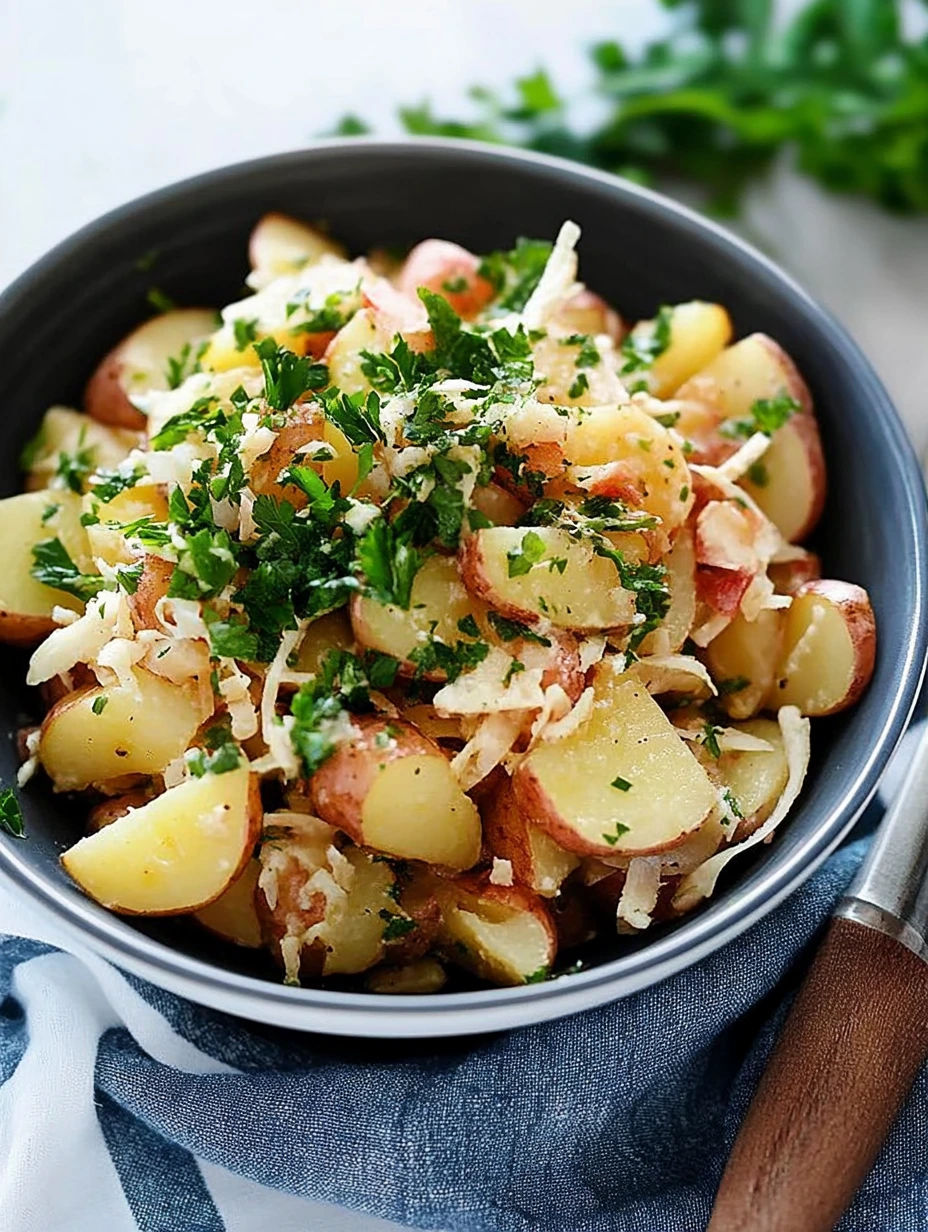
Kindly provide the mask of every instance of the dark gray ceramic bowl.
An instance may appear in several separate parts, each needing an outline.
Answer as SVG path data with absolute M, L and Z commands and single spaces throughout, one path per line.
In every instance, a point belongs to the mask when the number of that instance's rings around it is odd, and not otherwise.
M 37 783 L 24 792 L 29 841 L 0 837 L 0 868 L 21 893 L 55 916 L 60 928 L 124 968 L 201 1003 L 265 1023 L 351 1035 L 389 1037 L 464 1034 L 537 1022 L 627 995 L 697 961 L 760 919 L 810 875 L 850 828 L 871 796 L 914 704 L 925 654 L 926 522 L 922 481 L 900 421 L 871 367 L 841 328 L 767 259 L 710 223 L 667 200 L 622 181 L 560 161 L 462 142 L 426 140 L 402 143 L 359 141 L 329 144 L 218 171 L 155 193 L 104 217 L 55 249 L 0 297 L 0 398 L 6 425 L 0 472 L 3 496 L 19 490 L 17 455 L 49 403 L 77 402 L 84 382 L 101 355 L 147 314 L 145 291 L 154 283 L 181 304 L 223 304 L 239 296 L 245 272 L 247 235 L 259 215 L 273 209 L 328 222 L 354 251 L 438 234 L 479 251 L 508 246 L 516 235 L 552 237 L 566 216 L 582 225 L 581 270 L 584 280 L 632 318 L 650 315 L 660 303 L 699 298 L 719 301 L 731 311 L 738 334 L 765 330 L 789 350 L 811 387 L 820 417 L 831 480 L 830 497 L 816 541 L 828 574 L 865 585 L 876 609 L 880 641 L 875 680 L 852 713 L 814 724 L 815 764 L 799 805 L 773 845 L 735 865 L 708 907 L 635 943 L 614 938 L 591 955 L 592 969 L 548 983 L 504 990 L 459 991 L 426 998 L 379 997 L 348 991 L 284 988 L 270 973 L 179 920 L 136 922 L 112 916 L 85 898 L 59 869 L 58 855 L 79 833 L 80 815 Z M 25 657 L 5 650 L 2 663 L 0 777 L 11 783 L 17 766 L 11 733 L 36 706 L 22 685 Z M 145 273 L 138 260 L 155 250 L 158 261 Z

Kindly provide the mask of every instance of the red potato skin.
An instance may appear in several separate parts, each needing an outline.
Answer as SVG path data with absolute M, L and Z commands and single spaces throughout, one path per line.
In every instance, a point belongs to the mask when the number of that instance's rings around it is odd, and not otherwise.
M 469 872 L 445 879 L 483 902 L 496 903 L 518 910 L 529 912 L 542 922 L 549 937 L 551 947 L 550 962 L 554 958 L 557 942 L 557 932 L 550 912 L 540 897 L 523 885 L 503 886 L 493 884 L 489 879 L 489 872 Z
M 415 923 L 416 927 L 399 939 L 385 944 L 384 964 L 392 966 L 402 966 L 422 958 L 434 948 L 441 920 L 440 908 L 436 898 L 427 885 L 414 877 L 399 893 L 399 906 Z
M 271 908 L 260 885 L 255 888 L 254 904 L 264 943 L 277 965 L 283 970 L 284 966 L 280 950 L 280 943 L 287 934 L 287 921 L 290 916 L 299 917 L 301 929 L 305 930 L 322 921 L 326 908 L 326 899 L 322 893 L 314 893 L 307 906 L 302 904 L 300 897 L 306 878 L 306 869 L 293 857 L 278 876 L 278 893 L 275 908 Z M 325 946 L 319 938 L 311 946 L 302 948 L 300 954 L 300 977 L 310 981 L 321 976 L 325 957 Z
M 362 293 L 363 307 L 371 309 L 377 329 L 389 340 L 398 334 L 402 336 L 413 352 L 421 353 L 434 348 L 434 339 L 424 305 L 416 298 L 401 293 L 384 278 L 379 278 L 364 289 Z
M 821 579 L 821 561 L 817 554 L 807 551 L 800 559 L 771 564 L 768 568 L 768 575 L 774 586 L 776 593 L 793 596 L 807 583 Z
M 526 820 L 518 806 L 509 776 L 503 770 L 500 777 L 494 780 L 494 790 L 487 792 L 480 803 L 480 808 L 485 848 L 488 858 L 498 857 L 511 863 L 515 882 L 530 888 L 534 880 L 534 869 Z
M 733 616 L 738 612 L 743 597 L 755 575 L 750 570 L 735 570 L 712 566 L 699 565 L 696 570 L 696 582 L 697 598 L 706 604 L 715 611 L 723 614 Z
M 70 687 L 61 676 L 55 676 L 39 685 L 39 692 L 45 706 L 49 709 L 64 697 L 75 691 L 82 691 L 97 684 L 96 677 L 90 668 L 83 664 L 76 664 L 68 674 L 71 682 Z
M 807 594 L 817 594 L 840 610 L 855 650 L 855 671 L 845 696 L 827 711 L 817 712 L 816 717 L 837 713 L 855 704 L 870 682 L 874 670 L 877 645 L 876 621 L 868 594 L 864 588 L 849 582 L 833 579 L 821 579 L 804 584 L 797 593 L 797 598 Z M 769 699 L 776 705 L 776 683 Z
M 454 243 L 437 239 L 428 239 L 415 246 L 408 255 L 396 279 L 397 289 L 412 300 L 417 299 L 418 288 L 423 287 L 443 296 L 459 316 L 466 320 L 472 320 L 495 296 L 494 286 L 478 274 L 480 261 L 474 254 Z M 449 291 L 445 284 L 460 280 L 466 284 L 461 290 Z
M 25 615 L 0 611 L 0 643 L 27 648 L 35 646 L 58 627 L 50 617 Z
M 586 288 L 581 288 L 557 310 L 554 319 L 555 323 L 570 333 L 589 334 L 606 334 L 618 345 L 627 331 L 621 317 L 597 294 Z
M 362 809 L 365 798 L 379 771 L 379 767 L 408 756 L 445 756 L 439 746 L 421 734 L 412 724 L 400 719 L 390 719 L 377 716 L 359 716 L 352 720 L 357 735 L 353 740 L 342 743 L 314 774 L 309 782 L 309 791 L 314 811 L 318 817 L 347 834 L 357 843 L 363 844 Z M 385 747 L 377 748 L 378 735 L 384 739 Z
M 87 833 L 93 833 L 118 820 L 132 809 L 139 808 L 153 799 L 156 793 L 148 787 L 140 787 L 119 796 L 109 798 L 95 805 L 88 814 L 86 827 Z
M 106 355 L 92 375 L 84 391 L 83 406 L 86 413 L 99 422 L 115 427 L 144 430 L 147 421 L 145 416 L 129 399 L 121 382 L 123 367 L 122 343 Z
M 298 405 L 291 412 L 287 423 L 278 433 L 274 442 L 266 453 L 255 462 L 250 472 L 250 486 L 257 495 L 271 495 L 279 499 L 285 499 L 297 509 L 304 508 L 309 498 L 296 485 L 279 483 L 278 477 L 283 470 L 293 463 L 298 450 L 314 441 L 322 441 L 325 421 L 321 411 L 310 405 Z M 313 464 L 302 459 L 301 464 Z
M 135 594 L 128 597 L 129 607 L 136 630 L 160 630 L 155 609 L 159 600 L 166 596 L 175 567 L 173 563 L 157 556 L 147 555 L 145 559 L 142 573 Z

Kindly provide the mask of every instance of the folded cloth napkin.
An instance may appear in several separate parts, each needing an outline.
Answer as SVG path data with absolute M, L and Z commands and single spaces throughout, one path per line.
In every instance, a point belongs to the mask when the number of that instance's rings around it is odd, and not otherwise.
M 0 896 L 0 930 L 15 934 L 0 942 L 0 1224 L 4 1232 L 310 1232 L 370 1232 L 400 1226 L 460 1232 L 694 1232 L 705 1227 L 720 1172 L 814 938 L 859 863 L 867 840 L 862 838 L 838 851 L 813 878 L 767 919 L 705 962 L 631 998 L 569 1019 L 492 1037 L 395 1045 L 265 1032 L 197 1007 L 122 973 L 87 952 L 53 950 L 53 928 L 18 898 Z M 923 1232 L 928 1224 L 928 1077 L 923 1074 L 871 1177 L 840 1226 L 841 1232 Z

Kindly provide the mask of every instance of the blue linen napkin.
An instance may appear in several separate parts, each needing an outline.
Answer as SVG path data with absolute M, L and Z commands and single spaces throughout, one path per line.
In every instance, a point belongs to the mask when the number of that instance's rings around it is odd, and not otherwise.
M 457 1232 L 694 1232 L 705 1227 L 721 1170 L 819 930 L 858 866 L 880 808 L 874 805 L 848 844 L 766 920 L 694 968 L 624 1001 L 556 1022 L 504 1034 L 453 1041 L 385 1044 L 261 1030 L 192 1004 L 115 970 L 90 954 L 73 958 L 37 941 L 8 936 L 0 941 L 0 1195 L 2 1232 L 107 1232 L 136 1227 L 143 1232 L 297 1232 L 362 1227 L 342 1220 L 352 1210 L 409 1227 Z M 928 1225 L 928 1075 L 922 1074 L 870 1177 L 838 1232 L 922 1232 Z M 895 780 L 908 759 L 905 746 L 886 780 Z

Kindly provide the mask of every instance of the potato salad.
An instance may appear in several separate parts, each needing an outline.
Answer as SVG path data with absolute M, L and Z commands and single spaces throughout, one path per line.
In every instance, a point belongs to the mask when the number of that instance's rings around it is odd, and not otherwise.
M 86 388 L 82 410 L 52 406 L 24 453 L 25 492 L 1 502 L 0 640 L 31 648 L 27 682 L 42 696 L 44 721 L 22 731 L 19 785 L 2 793 L 0 827 L 22 837 L 22 806 L 45 779 L 85 823 L 61 862 L 93 900 L 122 915 L 181 915 L 229 944 L 267 952 L 267 969 L 292 984 L 333 980 L 380 993 L 432 993 L 446 985 L 534 983 L 578 969 L 593 938 L 652 931 L 708 900 L 737 857 L 770 840 L 799 795 L 809 761 L 810 719 L 852 706 L 873 673 L 876 627 L 867 594 L 851 582 L 822 579 L 818 556 L 803 546 L 825 503 L 825 466 L 810 390 L 778 342 L 758 332 L 736 340 L 724 305 L 699 301 L 657 306 L 652 318 L 631 322 L 578 280 L 578 226 L 481 256 L 438 238 L 353 259 L 323 231 L 275 213 L 259 220 L 250 240 L 249 295 L 221 309 L 177 307 L 153 291 L 157 312 L 103 358 Z

